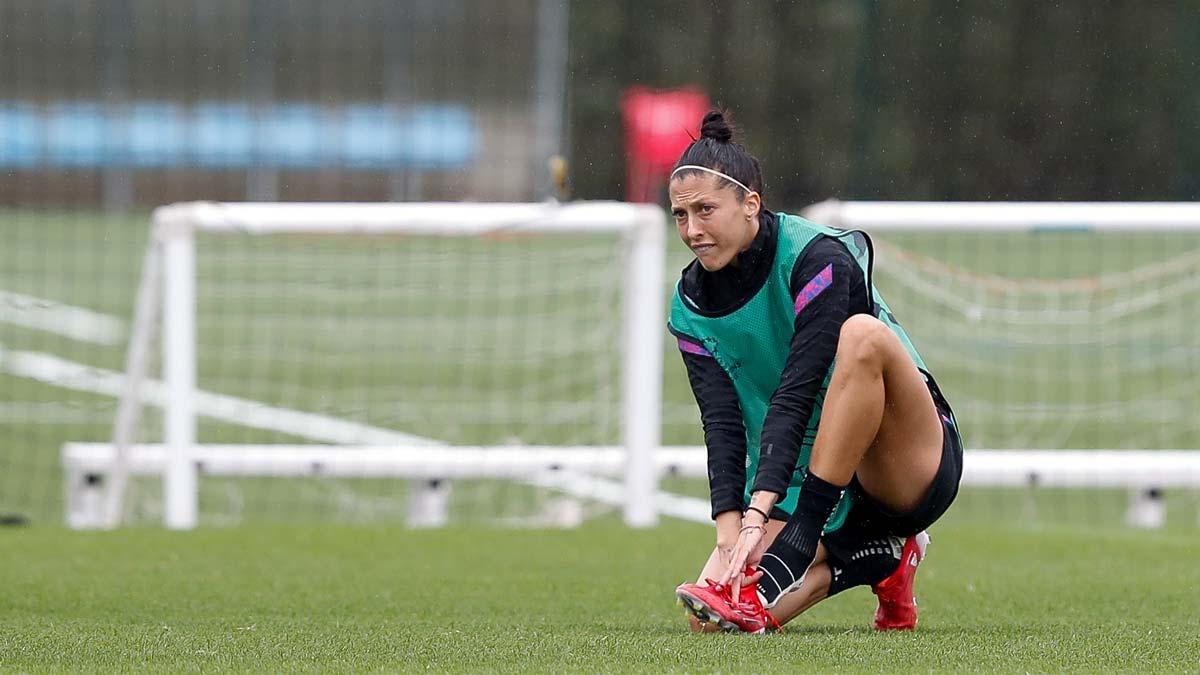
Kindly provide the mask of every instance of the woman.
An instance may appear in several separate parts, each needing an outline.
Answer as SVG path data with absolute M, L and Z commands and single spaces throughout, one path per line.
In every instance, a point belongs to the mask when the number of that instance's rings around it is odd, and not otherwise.
M 704 427 L 717 543 L 697 582 L 676 588 L 677 597 L 691 610 L 694 631 L 710 623 L 726 630 L 757 632 L 779 627 L 824 598 L 856 585 L 870 585 L 880 600 L 874 623 L 877 629 L 911 629 L 917 623 L 912 580 L 928 539 L 924 530 L 945 512 L 956 495 L 961 474 L 961 444 L 953 414 L 912 344 L 871 282 L 872 246 L 865 233 L 830 228 L 763 208 L 760 163 L 736 142 L 722 112 L 705 115 L 700 136 L 682 155 L 669 181 L 671 208 L 681 238 L 697 256 L 684 270 L 673 299 L 669 328 L 677 338 Z

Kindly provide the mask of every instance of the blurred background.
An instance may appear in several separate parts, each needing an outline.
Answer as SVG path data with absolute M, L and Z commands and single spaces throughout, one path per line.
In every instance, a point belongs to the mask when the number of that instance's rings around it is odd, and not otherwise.
M 0 511 L 43 522 L 61 522 L 64 506 L 62 443 L 110 440 L 152 207 L 178 201 L 540 201 L 548 198 L 663 202 L 661 168 L 638 174 L 633 99 L 675 95 L 725 107 L 743 130 L 739 138 L 762 161 L 768 207 L 793 212 L 820 200 L 1196 200 L 1200 189 L 1200 4 L 1183 2 L 966 2 L 838 0 L 575 0 L 0 0 Z M 416 430 L 450 443 L 614 443 L 620 434 L 618 325 L 607 318 L 619 299 L 620 253 L 613 242 L 446 242 L 237 237 L 200 243 L 199 385 L 210 393 L 390 430 Z M 881 239 L 880 286 L 955 404 L 970 448 L 1200 448 L 1197 393 L 1200 241 L 1191 233 L 1096 237 L 1067 233 L 972 236 Z M 205 523 L 237 523 L 248 517 L 387 519 L 405 514 L 403 485 L 329 480 L 204 482 Z M 983 519 L 1004 502 L 1017 519 L 1123 517 L 1127 496 L 1119 489 L 1102 498 L 1042 502 L 1026 494 L 978 503 Z M 693 445 L 703 438 L 678 357 L 665 335 L 663 441 Z M 210 414 L 200 424 L 202 442 L 262 443 L 314 440 Z M 517 488 L 485 484 L 462 510 L 490 515 L 528 500 Z M 157 521 L 156 482 L 138 485 L 129 517 Z M 1200 500 L 1193 489 L 1172 513 L 1194 527 Z M 689 259 L 686 249 L 668 244 L 667 283 Z M 148 415 L 140 439 L 161 438 L 159 420 Z M 685 126 L 671 117 L 667 131 L 686 144 Z M 703 498 L 703 484 L 671 486 Z
M 791 208 L 823 199 L 1187 200 L 1200 191 L 1200 94 L 1194 85 L 1200 72 L 1200 8 L 1191 3 L 1093 2 L 772 1 L 568 2 L 561 0 L 350 0 L 334 4 L 312 0 L 5 0 L 0 6 L 0 203 L 21 206 L 143 208 L 180 199 L 386 200 L 529 200 L 548 195 L 547 157 L 564 155 L 573 198 L 620 198 L 626 189 L 620 97 L 632 84 L 663 89 L 694 86 L 728 109 L 745 130 L 743 140 L 763 160 L 770 201 Z

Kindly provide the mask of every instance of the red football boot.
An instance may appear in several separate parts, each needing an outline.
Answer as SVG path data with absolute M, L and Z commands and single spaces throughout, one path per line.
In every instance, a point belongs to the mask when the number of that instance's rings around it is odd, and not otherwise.
M 874 628 L 879 631 L 900 630 L 913 630 L 917 623 L 917 605 L 913 592 L 915 574 L 918 566 L 925 556 L 927 547 L 930 540 L 929 535 L 924 531 L 907 538 L 903 547 L 899 566 L 890 576 L 872 587 L 872 591 L 878 598 L 878 606 L 874 619 Z
M 781 630 L 781 626 L 763 606 L 758 596 L 756 584 L 742 587 L 739 600 L 735 603 L 732 599 L 732 589 L 706 578 L 703 584 L 684 583 L 676 588 L 676 598 L 702 623 L 712 623 L 729 632 L 762 633 Z M 746 577 L 754 574 L 754 568 L 747 568 Z

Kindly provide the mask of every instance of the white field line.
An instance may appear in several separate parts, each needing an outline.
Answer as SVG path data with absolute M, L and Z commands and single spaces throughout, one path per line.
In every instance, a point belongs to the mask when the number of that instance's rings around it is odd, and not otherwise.
M 126 330 L 123 322 L 115 317 L 84 308 L 8 291 L 0 290 L 0 322 L 53 333 L 80 341 L 108 345 L 117 345 L 124 340 Z
M 275 431 L 322 442 L 358 445 L 418 445 L 437 446 L 446 444 L 436 440 L 316 414 L 275 407 L 244 399 L 201 391 L 196 391 L 196 408 L 198 413 L 206 417 L 257 429 Z M 119 397 L 124 389 L 124 375 L 113 371 L 95 368 L 42 353 L 23 351 L 5 351 L 0 344 L 0 371 L 69 389 Z M 580 473 L 547 472 L 524 480 L 527 484 L 558 490 L 576 497 L 590 499 L 618 506 L 622 504 L 624 488 L 620 483 L 588 476 Z M 710 522 L 708 501 L 659 491 L 656 495 L 657 505 L 663 515 L 704 523 Z M 163 408 L 166 399 L 165 388 L 160 380 L 147 380 L 143 386 L 143 399 L 148 404 Z
M 247 427 L 283 433 L 316 441 L 338 444 L 383 444 L 444 445 L 435 440 L 317 414 L 276 407 L 245 399 L 202 391 L 196 391 L 196 409 L 201 416 Z M 43 353 L 24 351 L 4 351 L 0 346 L 0 370 L 14 375 L 73 390 L 120 397 L 124 389 L 124 374 L 117 372 L 88 366 Z M 166 389 L 160 380 L 147 380 L 143 385 L 143 400 L 148 404 L 164 408 L 166 400 Z

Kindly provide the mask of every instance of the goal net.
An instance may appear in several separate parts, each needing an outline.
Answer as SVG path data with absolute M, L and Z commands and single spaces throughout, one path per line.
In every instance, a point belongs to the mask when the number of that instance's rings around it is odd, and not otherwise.
M 405 519 L 432 526 L 453 518 L 568 525 L 589 508 L 620 512 L 631 525 L 651 524 L 656 514 L 647 508 L 653 472 L 643 468 L 658 443 L 665 222 L 660 208 L 617 203 L 539 204 L 194 204 L 161 207 L 154 218 L 112 444 L 69 444 L 65 449 L 73 525 L 88 526 L 161 518 L 171 527 L 188 528 L 198 524 L 301 517 L 344 520 Z M 586 470 L 589 489 L 608 497 L 597 504 L 564 498 Z M 163 417 L 141 414 L 144 404 L 163 409 Z

